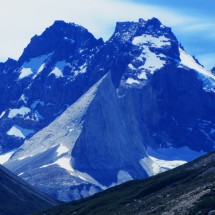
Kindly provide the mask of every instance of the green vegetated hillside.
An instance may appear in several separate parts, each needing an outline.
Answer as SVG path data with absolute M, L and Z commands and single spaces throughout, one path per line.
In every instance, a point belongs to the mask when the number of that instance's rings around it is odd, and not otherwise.
M 71 214 L 80 215 L 123 215 L 131 215 L 140 214 L 147 215 L 152 214 L 157 215 L 184 214 L 182 215 L 207 214 L 215 214 L 215 153 L 211 153 L 192 162 L 179 167 L 173 170 L 168 171 L 152 177 L 148 179 L 131 181 L 97 194 L 91 197 L 59 206 L 37 214 L 56 215 L 67 215 Z

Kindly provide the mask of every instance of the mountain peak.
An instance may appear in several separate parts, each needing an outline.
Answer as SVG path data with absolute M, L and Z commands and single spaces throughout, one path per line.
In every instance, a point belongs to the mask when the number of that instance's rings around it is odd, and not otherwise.
M 159 19 L 158 19 L 154 17 L 151 19 L 147 20 L 146 25 L 152 25 L 156 27 L 160 27 L 162 24 Z
M 74 23 L 67 23 L 63 21 L 59 20 L 57 20 L 40 35 L 35 35 L 31 40 L 28 46 L 25 48 L 23 53 L 19 60 L 20 64 L 30 60 L 31 59 L 40 56 L 49 54 L 58 50 L 58 52 L 63 54 L 68 49 L 70 49 L 70 53 L 71 52 L 75 49 L 80 46 L 82 46 L 87 43 L 88 45 L 92 45 L 96 43 L 101 44 L 101 39 L 97 40 L 87 29 L 81 26 Z
M 121 79 L 125 81 L 127 87 L 127 84 L 139 87 L 140 85 L 144 85 L 146 80 L 154 74 L 154 72 L 160 69 L 165 65 L 169 64 L 174 63 L 180 60 L 178 46 L 178 42 L 175 36 L 172 32 L 171 29 L 163 25 L 157 18 L 153 18 L 146 21 L 140 18 L 137 22 L 123 22 L 117 23 L 115 31 L 109 42 L 115 46 L 124 50 L 126 58 L 125 62 L 127 69 L 124 74 L 124 78 L 120 72 L 114 72 L 117 74 L 112 75 L 114 81 L 115 86 L 118 86 Z M 156 62 L 152 67 L 151 63 L 156 61 Z M 129 49 L 131 50 L 128 56 L 127 54 Z
M 117 22 L 116 24 L 115 33 L 120 33 L 133 30 L 136 30 L 137 26 L 137 23 L 136 22 L 132 22 L 128 21 L 126 22 Z
M 70 28 L 82 29 L 83 31 L 87 31 L 87 29 L 83 27 L 82 26 L 77 24 L 73 22 L 70 22 L 68 23 L 62 20 L 55 20 L 53 24 L 48 28 L 46 29 L 51 29 L 64 30 L 65 32 L 65 28 L 71 29 Z
M 141 18 L 136 22 L 126 21 L 128 22 L 117 22 L 114 35 L 113 36 L 118 38 L 122 41 L 120 42 L 130 41 L 130 39 L 134 36 L 139 36 L 145 34 L 150 34 L 154 36 L 160 36 L 165 35 L 177 41 L 176 37 L 174 35 L 171 30 L 171 28 L 164 26 L 159 19 L 153 17 L 153 18 L 146 21 L 145 20 Z

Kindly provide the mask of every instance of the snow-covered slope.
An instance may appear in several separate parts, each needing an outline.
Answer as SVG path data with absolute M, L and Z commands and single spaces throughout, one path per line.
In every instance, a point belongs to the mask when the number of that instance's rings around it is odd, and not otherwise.
M 186 53 L 183 49 L 179 48 L 180 53 L 181 65 L 182 66 L 184 66 L 190 69 L 192 69 L 198 72 L 199 76 L 199 77 L 203 82 L 204 86 L 204 90 L 208 91 L 209 92 L 215 92 L 215 85 L 214 80 L 215 82 L 215 77 L 213 73 L 210 71 L 208 71 L 201 65 L 192 57 Z
M 154 18 L 147 21 L 141 19 L 137 22 L 127 22 L 117 23 L 113 36 L 104 45 L 101 40 L 97 40 L 83 28 L 74 24 L 70 25 L 58 22 L 46 30 L 42 36 L 36 36 L 20 58 L 24 70 L 17 70 L 17 76 L 23 80 L 30 80 L 24 91 L 20 91 L 19 104 L 3 108 L 0 119 L 8 137 L 17 136 L 25 142 L 12 154 L 4 154 L 0 156 L 7 167 L 41 190 L 59 199 L 67 201 L 89 195 L 106 188 L 128 180 L 147 177 L 175 167 L 213 150 L 215 138 L 215 110 L 214 106 L 215 98 L 214 90 L 215 80 L 214 75 L 185 52 L 170 29 L 162 24 L 159 20 Z M 55 37 L 44 50 L 42 45 L 48 41 L 53 32 L 62 40 L 57 46 Z M 38 56 L 45 56 L 38 67 L 33 61 L 39 62 Z M 3 143 L 3 152 L 16 146 L 5 148 Z M 53 49 L 53 43 L 56 45 L 57 49 Z M 16 66 L 14 62 L 9 63 Z

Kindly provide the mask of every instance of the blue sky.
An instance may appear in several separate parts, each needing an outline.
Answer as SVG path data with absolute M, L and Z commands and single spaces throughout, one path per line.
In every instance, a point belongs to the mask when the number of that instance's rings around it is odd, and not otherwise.
M 97 37 L 102 37 L 106 40 L 110 37 L 114 30 L 115 22 L 120 21 L 136 21 L 140 18 L 147 19 L 154 17 L 160 18 L 164 25 L 171 27 L 178 39 L 183 45 L 189 54 L 196 56 L 202 64 L 209 69 L 215 65 L 215 15 L 214 11 L 215 5 L 215 1 L 209 0 L 152 0 L 60 0 L 21 0 L 17 1 L 11 0 L 0 0 L 1 5 L 0 10 L 0 27 L 1 31 L 0 38 L 0 61 L 3 61 L 10 57 L 18 59 L 26 45 L 30 42 L 30 39 L 33 35 L 42 33 L 46 27 L 50 26 L 56 20 L 64 20 L 67 22 L 74 22 L 85 27 Z

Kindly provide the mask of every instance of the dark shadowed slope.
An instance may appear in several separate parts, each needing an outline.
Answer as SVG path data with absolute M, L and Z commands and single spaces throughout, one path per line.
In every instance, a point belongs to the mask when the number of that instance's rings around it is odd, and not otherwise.
M 36 191 L 36 190 L 21 179 L 12 173 L 2 166 L 0 166 L 0 215 L 24 215 L 31 214 L 32 212 L 51 207 L 58 204 L 58 202 Z
M 184 165 L 175 169 L 144 180 L 137 180 L 128 182 L 116 187 L 112 188 L 88 198 L 59 206 L 45 212 L 46 215 L 55 215 L 59 214 L 64 215 L 70 214 L 83 215 L 101 215 L 106 214 L 110 215 L 113 214 L 117 215 L 122 214 L 124 215 L 129 214 L 148 215 L 146 214 L 168 215 L 172 214 L 174 215 L 181 214 L 185 215 L 202 214 L 215 214 L 215 153 L 211 153 L 192 162 Z

